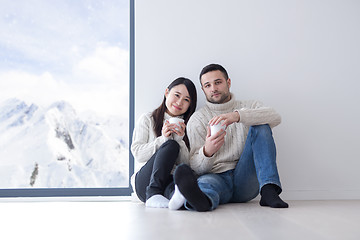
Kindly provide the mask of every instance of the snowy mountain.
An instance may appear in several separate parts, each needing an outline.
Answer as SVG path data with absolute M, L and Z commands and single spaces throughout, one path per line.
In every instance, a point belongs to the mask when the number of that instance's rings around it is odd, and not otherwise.
M 29 105 L 19 99 L 10 99 L 0 104 L 0 188 L 25 188 L 32 187 L 36 188 L 107 187 L 122 187 L 128 184 L 128 126 L 127 121 L 114 117 L 102 118 L 90 113 L 78 115 L 71 105 L 65 102 L 56 102 L 45 108 L 33 104 Z

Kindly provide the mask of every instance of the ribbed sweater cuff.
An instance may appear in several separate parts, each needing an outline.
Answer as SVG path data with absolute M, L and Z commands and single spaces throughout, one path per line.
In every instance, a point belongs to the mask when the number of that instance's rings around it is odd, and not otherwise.
M 215 159 L 214 157 L 215 153 L 212 157 L 209 157 L 205 156 L 203 147 L 201 147 L 199 151 L 199 155 L 203 160 L 203 164 L 204 164 L 202 168 L 204 169 L 202 170 L 210 171 L 212 168 L 214 164 Z
M 245 113 L 244 115 L 243 110 L 246 110 L 243 108 L 239 109 L 235 109 L 234 111 L 238 112 L 240 116 L 240 117 L 239 123 L 244 123 L 246 121 L 245 117 Z

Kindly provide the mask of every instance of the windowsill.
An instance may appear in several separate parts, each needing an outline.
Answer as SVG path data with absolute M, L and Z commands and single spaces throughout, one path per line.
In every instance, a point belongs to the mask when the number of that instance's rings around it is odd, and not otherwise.
M 3 197 L 5 198 L 0 198 L 0 202 L 112 202 L 129 201 L 127 202 L 138 201 L 132 196 L 88 196 L 84 197 L 23 197 L 9 198 Z

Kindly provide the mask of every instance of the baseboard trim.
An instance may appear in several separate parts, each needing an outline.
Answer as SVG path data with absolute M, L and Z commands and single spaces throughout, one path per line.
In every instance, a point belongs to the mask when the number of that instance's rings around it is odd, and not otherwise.
M 356 189 L 358 190 L 284 190 L 281 194 L 282 199 L 291 200 L 359 200 L 360 198 L 360 189 Z

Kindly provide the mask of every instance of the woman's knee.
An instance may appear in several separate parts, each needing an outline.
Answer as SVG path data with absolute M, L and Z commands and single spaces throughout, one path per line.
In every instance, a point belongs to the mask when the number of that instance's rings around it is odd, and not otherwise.
M 176 151 L 178 152 L 180 150 L 180 146 L 176 141 L 171 139 L 171 140 L 166 141 L 164 144 L 162 144 L 161 148 L 164 148 L 168 149 L 172 151 Z

